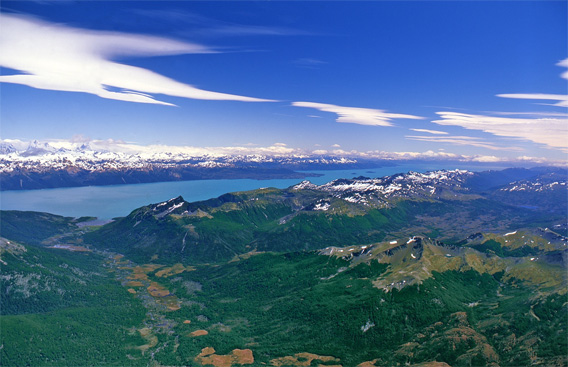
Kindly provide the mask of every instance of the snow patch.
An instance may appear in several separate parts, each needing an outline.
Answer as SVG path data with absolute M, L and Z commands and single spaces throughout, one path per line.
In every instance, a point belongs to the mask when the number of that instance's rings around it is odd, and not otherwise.
M 324 203 L 319 203 L 314 206 L 313 210 L 318 211 L 325 211 L 329 210 L 330 206 L 331 205 L 327 202 L 322 202 Z
M 361 329 L 363 333 L 364 333 L 370 329 L 370 328 L 375 326 L 374 322 L 373 324 L 370 320 L 368 320 L 365 325 L 361 326 Z

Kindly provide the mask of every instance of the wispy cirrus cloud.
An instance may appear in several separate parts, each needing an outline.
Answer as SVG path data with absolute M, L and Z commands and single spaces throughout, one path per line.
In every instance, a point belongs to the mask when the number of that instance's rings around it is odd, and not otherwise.
M 539 100 L 545 100 L 558 101 L 550 105 L 561 107 L 568 107 L 568 95 L 557 94 L 535 93 L 509 93 L 507 94 L 499 94 L 496 96 L 504 98 L 522 99 Z M 568 58 L 561 61 L 556 64 L 557 66 L 568 67 Z M 561 78 L 568 79 L 568 71 L 566 71 L 561 74 Z
M 448 135 L 448 133 L 443 131 L 434 130 L 424 129 L 417 129 L 413 128 L 409 130 L 413 131 L 427 133 L 437 135 Z
M 311 108 L 324 112 L 334 113 L 338 115 L 336 121 L 342 123 L 351 123 L 372 126 L 394 126 L 391 122 L 394 119 L 424 119 L 424 117 L 403 114 L 389 113 L 383 110 L 366 108 L 351 107 L 347 107 L 321 103 L 309 102 L 292 102 L 292 106 Z
M 492 111 L 484 112 L 484 113 L 488 113 L 493 115 L 516 116 L 529 116 L 535 118 L 558 117 L 563 117 L 568 118 L 568 113 L 558 112 L 510 112 Z
M 0 82 L 26 85 L 34 88 L 61 91 L 90 93 L 103 98 L 132 102 L 171 105 L 171 103 L 158 100 L 152 95 L 159 94 L 192 99 L 262 102 L 270 100 L 204 90 L 174 80 L 146 69 L 118 63 L 110 60 L 125 56 L 156 56 L 207 53 L 218 52 L 206 46 L 157 37 L 111 32 L 95 31 L 75 28 L 44 22 L 34 18 L 14 15 L 0 14 L 2 29 L 0 33 L 0 66 L 21 71 L 20 74 L 0 76 Z
M 155 21 L 161 24 L 172 24 L 176 27 L 183 29 L 191 28 L 190 33 L 194 36 L 213 37 L 220 36 L 224 37 L 247 36 L 261 36 L 265 35 L 274 36 L 301 35 L 311 34 L 301 30 L 283 27 L 272 26 L 243 24 L 231 22 L 205 16 L 177 8 L 179 9 L 145 10 L 139 9 L 130 11 L 138 17 L 144 17 L 146 21 Z M 187 29 L 180 32 L 186 33 Z
M 499 94 L 496 96 L 504 98 L 520 99 L 541 100 L 546 100 L 559 101 L 550 105 L 561 107 L 568 107 L 568 95 L 549 94 L 539 93 L 528 93 L 526 94 Z
M 435 112 L 442 118 L 431 122 L 441 125 L 450 126 L 460 126 L 467 129 L 484 131 L 498 136 L 522 139 L 545 145 L 550 148 L 556 148 L 564 151 L 568 151 L 568 119 L 564 118 L 533 118 L 501 117 L 482 115 L 477 115 L 454 112 Z
M 327 62 L 318 59 L 310 58 L 300 58 L 292 61 L 292 63 L 299 67 L 311 69 L 314 69 L 322 65 L 327 64 Z
M 474 137 L 466 136 L 406 136 L 404 137 L 410 140 L 428 142 L 432 142 L 437 144 L 442 143 L 447 143 L 455 145 L 470 146 L 479 147 L 493 150 L 516 151 L 520 151 L 524 149 L 517 147 L 501 147 L 494 144 L 490 142 L 487 142 L 482 139 Z

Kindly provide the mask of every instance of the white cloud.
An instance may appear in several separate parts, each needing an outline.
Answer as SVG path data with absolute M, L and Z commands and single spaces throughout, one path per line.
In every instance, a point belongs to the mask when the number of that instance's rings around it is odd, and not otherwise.
M 559 101 L 551 105 L 562 107 L 568 107 L 568 95 L 549 94 L 537 93 L 527 94 L 499 94 L 496 96 L 504 98 L 521 99 L 544 100 L 548 100 Z
M 433 130 L 425 129 L 410 129 L 410 130 L 418 132 L 422 132 L 427 133 L 438 135 L 446 135 L 449 133 L 442 131 Z
M 496 150 L 517 151 L 523 149 L 516 147 L 500 147 L 488 142 L 486 142 L 478 138 L 466 136 L 404 136 L 410 140 L 439 143 L 447 143 L 455 145 L 470 146 L 479 147 L 488 149 L 492 150 Z
M 493 115 L 516 116 L 530 116 L 535 118 L 546 117 L 564 117 L 568 118 L 568 113 L 556 112 L 510 112 L 490 111 L 485 112 Z
M 168 105 L 172 104 L 155 99 L 153 93 L 193 99 L 242 101 L 257 102 L 269 100 L 202 90 L 166 77 L 148 70 L 111 61 L 118 56 L 150 56 L 204 53 L 216 53 L 211 49 L 202 45 L 156 37 L 111 32 L 93 31 L 52 24 L 28 17 L 0 14 L 2 29 L 0 33 L 0 66 L 21 71 L 21 74 L 0 76 L 0 82 L 21 84 L 40 89 L 89 93 L 105 98 L 132 102 Z
M 346 107 L 329 104 L 310 102 L 293 102 L 292 105 L 298 107 L 314 108 L 323 112 L 330 112 L 338 115 L 337 122 L 344 123 L 352 123 L 373 126 L 394 126 L 390 121 L 393 119 L 423 119 L 423 117 L 401 114 L 388 113 L 383 110 L 364 108 L 350 107 Z
M 563 60 L 562 60 L 555 65 L 560 66 L 568 68 L 568 58 L 567 58 Z M 561 74 L 561 78 L 568 79 L 568 71 L 566 71 Z
M 519 94 L 499 94 L 496 96 L 504 98 L 523 99 L 546 100 L 559 101 L 556 103 L 552 104 L 553 106 L 564 107 L 568 107 L 568 95 L 551 94 L 539 93 L 521 93 Z M 568 58 L 561 61 L 556 64 L 557 66 L 566 67 L 568 68 Z M 561 78 L 568 79 L 568 71 L 564 71 L 561 75 Z
M 339 148 L 342 147 L 338 144 L 333 144 L 332 147 L 337 148 Z
M 508 117 L 499 117 L 480 115 L 476 115 L 454 112 L 436 112 L 442 119 L 431 121 L 437 124 L 449 126 L 460 126 L 467 129 L 479 130 L 499 136 L 523 139 L 546 145 L 551 148 L 555 148 L 568 151 L 568 119 L 552 118 L 536 118 L 532 119 Z

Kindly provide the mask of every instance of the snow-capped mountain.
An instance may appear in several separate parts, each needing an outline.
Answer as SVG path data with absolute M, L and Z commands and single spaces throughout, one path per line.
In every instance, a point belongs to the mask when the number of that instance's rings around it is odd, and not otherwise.
M 558 188 L 562 188 L 566 189 L 568 186 L 568 182 L 564 179 L 558 178 L 558 180 L 553 180 L 551 183 L 550 179 L 542 179 L 540 178 L 534 181 L 530 181 L 526 180 L 514 182 L 499 190 L 505 192 L 518 192 L 522 191 L 529 192 L 537 192 L 548 191 L 553 190 Z
M 262 165 L 281 165 L 298 166 L 303 164 L 338 165 L 350 165 L 357 164 L 357 160 L 343 157 L 323 156 L 314 156 L 303 154 L 218 154 L 201 151 L 192 152 L 188 149 L 184 150 L 150 149 L 143 151 L 127 150 L 123 151 L 94 148 L 88 143 L 64 144 L 34 141 L 28 144 L 25 149 L 19 149 L 12 144 L 3 141 L 0 145 L 0 173 L 6 173 L 22 169 L 39 171 L 45 169 L 55 170 L 72 168 L 90 171 L 136 169 L 148 167 L 157 168 L 166 168 L 177 166 L 209 168 L 224 167 L 240 167 Z
M 3 155 L 17 152 L 17 149 L 12 144 L 3 142 L 0 142 L 0 155 Z
M 2 190 L 25 189 L 33 189 L 93 185 L 99 185 L 222 178 L 302 178 L 307 176 L 295 170 L 335 168 L 359 168 L 370 167 L 369 163 L 360 160 L 331 156 L 314 156 L 297 152 L 262 154 L 252 151 L 247 154 L 228 154 L 202 149 L 183 147 L 138 147 L 131 144 L 91 142 L 79 142 L 75 143 L 41 142 L 36 140 L 26 144 L 20 141 L 3 141 L 0 147 L 0 177 Z
M 294 186 L 293 190 L 312 190 L 326 192 L 337 198 L 343 199 L 348 202 L 383 206 L 389 199 L 409 197 L 417 198 L 442 197 L 450 193 L 454 196 L 456 192 L 466 193 L 469 189 L 463 185 L 475 173 L 469 171 L 457 170 L 443 170 L 424 173 L 412 172 L 372 179 L 370 178 L 338 179 L 323 185 L 318 186 L 306 181 Z

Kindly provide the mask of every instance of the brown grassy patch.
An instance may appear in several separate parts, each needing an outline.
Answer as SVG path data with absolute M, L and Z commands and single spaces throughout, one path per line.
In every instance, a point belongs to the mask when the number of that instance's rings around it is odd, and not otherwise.
M 150 285 L 147 289 L 150 294 L 154 297 L 165 297 L 169 295 L 170 295 L 170 291 L 158 283 L 152 281 Z
M 183 323 L 185 324 L 189 324 L 192 322 L 189 320 L 184 320 Z
M 127 291 L 132 294 L 136 294 L 137 292 L 133 289 L 131 288 L 130 287 Z
M 339 362 L 339 359 L 331 356 L 320 356 L 315 354 L 309 353 L 297 353 L 293 356 L 289 356 L 277 358 L 270 361 L 270 364 L 277 367 L 284 366 L 290 366 L 308 367 L 312 365 L 312 361 L 329 362 Z
M 153 264 L 147 264 L 140 266 L 136 266 L 132 268 L 125 267 L 120 269 L 131 269 L 133 273 L 129 276 L 128 275 L 127 279 L 138 280 L 148 280 L 148 278 L 147 274 L 161 267 L 163 267 L 163 265 Z
M 189 266 L 185 267 L 183 264 L 179 263 L 176 264 L 170 267 L 164 268 L 156 273 L 157 278 L 158 277 L 170 277 L 170 276 L 182 273 L 186 271 L 193 271 L 196 269 L 193 267 Z
M 211 347 L 202 348 L 202 352 L 193 360 L 202 365 L 212 365 L 216 367 L 230 367 L 234 365 L 238 365 L 253 364 L 254 362 L 253 352 L 249 349 L 240 350 L 242 349 L 235 349 L 230 353 L 226 355 L 219 355 L 215 354 L 215 349 Z
M 254 357 L 252 351 L 253 350 L 247 349 L 242 350 L 240 349 L 236 349 L 231 352 L 231 355 L 232 353 L 234 359 L 236 359 L 236 364 L 250 364 L 254 363 Z
M 379 366 L 376 364 L 378 361 L 378 359 L 373 359 L 375 360 L 363 362 L 356 366 L 357 367 L 375 367 Z
M 147 289 L 150 295 L 155 298 L 161 304 L 167 307 L 168 311 L 176 311 L 181 308 L 179 300 L 174 294 L 171 294 L 169 290 L 162 285 L 156 282 L 151 282 Z
M 189 336 L 194 337 L 202 336 L 207 335 L 208 335 L 208 331 L 204 330 L 197 330 L 190 333 Z
M 127 286 L 132 287 L 142 287 L 145 285 L 142 282 L 138 281 L 130 281 L 126 283 Z
M 66 245 L 55 245 L 47 247 L 48 248 L 57 249 L 61 249 L 76 252 L 91 252 L 91 250 L 86 248 L 82 246 L 69 245 L 65 244 Z

